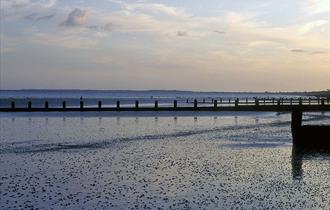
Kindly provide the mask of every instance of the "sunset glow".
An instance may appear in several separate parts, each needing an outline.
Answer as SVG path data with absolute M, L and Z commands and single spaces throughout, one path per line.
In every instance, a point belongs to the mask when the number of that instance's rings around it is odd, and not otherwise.
M 193 90 L 238 91 L 289 91 L 322 90 L 329 88 L 329 70 L 330 66 L 329 49 L 329 18 L 330 0 L 257 1 L 259 0 L 242 1 L 210 0 L 206 1 L 190 0 L 176 1 L 172 0 L 140 1 L 100 0 L 96 1 L 32 0 L 1 0 L 1 89 L 40 88 L 126 89 L 170 89 Z

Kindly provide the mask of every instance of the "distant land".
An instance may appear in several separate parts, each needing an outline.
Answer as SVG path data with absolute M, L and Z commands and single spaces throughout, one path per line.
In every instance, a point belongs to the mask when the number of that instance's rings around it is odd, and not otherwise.
M 326 90 L 318 91 L 202 91 L 180 90 L 155 90 L 157 89 L 151 90 L 107 90 L 87 89 L 2 89 L 0 92 L 3 91 L 33 91 L 37 92 L 40 91 L 40 92 L 44 91 L 55 92 L 66 91 L 81 92 L 79 91 L 88 92 L 119 92 L 146 93 L 160 92 L 175 93 L 243 93 L 254 94 L 254 93 L 258 94 L 262 93 L 271 94 L 278 94 L 295 95 L 312 96 L 319 97 L 323 97 L 330 98 L 330 89 Z
M 305 92 L 292 92 L 292 94 L 304 95 L 309 96 L 323 97 L 330 98 L 330 90 L 325 90 L 327 91 L 313 91 L 307 92 L 309 91 Z M 291 94 L 291 92 L 288 92 L 288 94 Z

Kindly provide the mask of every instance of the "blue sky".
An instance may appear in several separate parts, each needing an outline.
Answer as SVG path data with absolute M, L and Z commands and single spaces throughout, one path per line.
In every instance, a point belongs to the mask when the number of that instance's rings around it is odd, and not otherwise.
M 38 88 L 120 89 L 166 89 L 230 91 L 257 91 L 320 90 L 329 88 L 329 70 L 330 66 L 329 49 L 329 0 L 237 0 L 233 1 L 225 0 L 183 0 L 179 1 L 169 0 L 147 1 L 97 0 L 93 1 L 73 0 L 1 0 L 1 29 L 0 33 L 1 45 L 1 69 L 0 88 L 5 89 Z

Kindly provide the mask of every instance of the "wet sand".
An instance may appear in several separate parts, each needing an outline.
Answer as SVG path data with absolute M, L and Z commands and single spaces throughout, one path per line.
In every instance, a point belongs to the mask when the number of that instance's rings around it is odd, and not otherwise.
M 270 208 L 291 209 L 326 209 L 330 201 L 330 155 L 326 154 L 308 155 L 302 159 L 300 173 L 295 173 L 292 166 L 292 149 L 290 127 L 290 115 L 286 114 L 220 116 L 150 117 L 73 117 L 36 116 L 1 117 L 0 166 L 0 209 L 30 208 L 79 209 L 205 209 L 255 208 L 260 209 Z M 307 123 L 330 123 L 328 116 L 311 114 L 305 117 Z

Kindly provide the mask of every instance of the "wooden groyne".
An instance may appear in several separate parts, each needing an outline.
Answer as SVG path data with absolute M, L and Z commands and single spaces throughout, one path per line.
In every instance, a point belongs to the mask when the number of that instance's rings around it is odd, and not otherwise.
M 104 106 L 102 101 L 97 101 L 94 106 L 92 105 L 85 106 L 84 100 L 80 100 L 78 105 L 69 107 L 68 108 L 66 100 L 62 102 L 62 106 L 56 107 L 51 107 L 49 101 L 44 101 L 44 106 L 33 106 L 32 101 L 28 101 L 25 107 L 17 107 L 15 101 L 11 101 L 8 107 L 1 107 L 0 112 L 56 112 L 67 111 L 76 112 L 105 111 L 247 111 L 290 112 L 298 109 L 302 111 L 330 111 L 330 103 L 329 99 L 292 99 L 252 99 L 229 99 L 225 100 L 221 99 L 202 100 L 198 101 L 197 99 L 189 100 L 189 99 L 179 102 L 178 100 L 174 100 L 172 105 L 161 105 L 158 100 L 154 100 L 154 105 L 150 106 L 150 105 L 141 104 L 139 100 L 137 100 L 130 105 L 121 106 L 121 101 L 116 101 L 115 105 L 110 105 Z
M 303 111 L 301 109 L 297 108 L 292 111 L 291 118 L 292 116 L 291 122 L 291 126 L 293 141 L 294 146 L 299 149 L 318 149 L 329 150 L 330 148 L 330 125 L 302 125 L 302 115 Z

